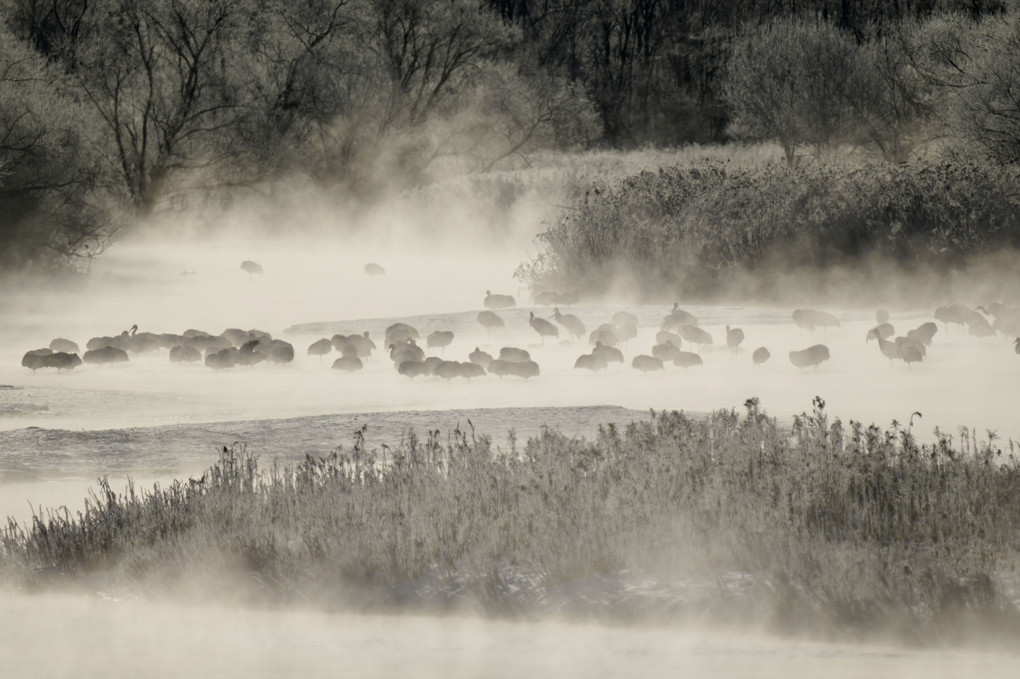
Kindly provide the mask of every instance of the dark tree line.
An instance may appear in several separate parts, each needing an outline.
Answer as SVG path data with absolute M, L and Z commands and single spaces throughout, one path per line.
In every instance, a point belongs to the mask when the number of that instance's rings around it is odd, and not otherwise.
M 748 139 L 778 141 L 794 165 L 804 148 L 820 156 L 842 144 L 871 149 L 898 163 L 948 128 L 978 143 L 988 155 L 1005 162 L 1020 160 L 1020 119 L 1014 91 L 1019 23 L 1002 0 L 731 0 L 29 0 L 0 0 L 0 260 L 5 264 L 59 264 L 101 251 L 116 235 L 120 218 L 151 213 L 167 204 L 272 184 L 274 179 L 299 173 L 318 184 L 368 200 L 388 186 L 417 184 L 437 169 L 488 170 L 543 149 L 618 148 Z
M 677 144 L 689 142 L 718 142 L 727 139 L 728 109 L 722 100 L 723 74 L 734 40 L 750 26 L 760 26 L 779 19 L 810 19 L 831 26 L 858 44 L 867 40 L 879 26 L 888 26 L 904 20 L 920 21 L 949 11 L 972 19 L 1003 14 L 1007 4 L 1000 0 L 676 0 L 489 0 L 489 4 L 507 21 L 523 28 L 525 39 L 519 49 L 518 59 L 581 83 L 598 107 L 606 144 L 622 148 L 646 144 Z

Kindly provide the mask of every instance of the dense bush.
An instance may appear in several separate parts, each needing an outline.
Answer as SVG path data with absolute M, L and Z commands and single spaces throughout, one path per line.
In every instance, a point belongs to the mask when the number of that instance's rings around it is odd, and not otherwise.
M 537 258 L 519 268 L 518 275 L 535 287 L 579 288 L 594 292 L 605 291 L 618 282 L 631 283 L 646 291 L 661 290 L 704 297 L 728 293 L 738 273 L 765 276 L 776 269 L 814 269 L 876 261 L 903 269 L 959 266 L 971 257 L 1020 246 L 1020 199 L 1015 190 L 1020 177 L 1018 169 L 946 163 L 932 166 L 842 165 L 807 166 L 793 170 L 776 166 L 734 170 L 721 164 L 643 172 L 609 187 L 592 188 L 578 205 L 539 237 L 543 249 Z
M 790 631 L 877 634 L 893 629 L 911 639 L 933 643 L 982 629 L 1014 640 L 1020 619 L 1007 594 L 1014 585 L 1020 505 L 1020 468 L 1013 452 L 965 437 L 958 445 L 942 434 L 933 446 L 918 445 L 908 425 L 886 430 L 828 419 L 821 398 L 785 432 L 750 399 L 746 416 L 723 410 L 701 419 L 666 411 L 625 428 L 603 427 L 596 441 L 568 439 L 549 430 L 520 449 L 495 450 L 489 439 L 455 431 L 444 444 L 438 431 L 384 451 L 366 451 L 359 436 L 353 448 L 286 468 L 260 469 L 255 458 L 241 450 L 225 450 L 219 463 L 200 479 L 118 496 L 104 481 L 83 513 L 37 515 L 30 526 L 9 525 L 0 535 L 0 572 L 11 582 L 44 587 L 105 571 L 104 587 L 178 591 L 188 588 L 288 602 L 312 600 L 326 606 L 379 607 L 459 603 L 506 615 L 570 610 L 607 616 L 631 615 L 728 619 Z M 584 585 L 615 578 L 632 586 L 604 591 Z

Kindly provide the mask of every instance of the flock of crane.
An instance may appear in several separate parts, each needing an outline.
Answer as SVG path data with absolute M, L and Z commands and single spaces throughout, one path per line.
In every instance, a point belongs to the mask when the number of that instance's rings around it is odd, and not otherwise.
M 264 331 L 230 328 L 217 335 L 190 328 L 180 334 L 139 332 L 137 325 L 117 335 L 90 338 L 82 358 L 78 344 L 65 338 L 55 338 L 48 347 L 27 351 L 21 364 L 33 371 L 44 368 L 70 371 L 83 363 L 99 365 L 128 362 L 131 355 L 168 349 L 171 363 L 199 363 L 218 370 L 267 362 L 285 364 L 295 360 L 295 346 Z M 496 357 L 476 347 L 465 362 L 426 355 L 426 349 L 444 351 L 454 342 L 453 330 L 438 330 L 427 335 L 424 348 L 417 343 L 422 337 L 415 327 L 399 321 L 386 328 L 383 343 L 397 373 L 408 377 L 473 378 L 489 374 L 529 379 L 542 373 L 526 348 L 502 347 Z M 529 312 L 529 323 L 544 347 L 546 340 L 560 341 L 561 329 L 570 343 L 587 339 L 591 350 L 577 357 L 573 368 L 597 372 L 625 360 L 621 349 L 638 336 L 639 319 L 628 311 L 618 311 L 611 319 L 590 331 L 577 315 L 561 312 L 559 306 L 577 303 L 577 295 L 548 292 L 535 295 L 535 303 L 554 307 L 550 320 Z M 632 356 L 631 367 L 642 372 L 663 371 L 668 363 L 684 369 L 704 364 L 700 352 L 715 341 L 694 315 L 674 304 L 662 321 L 649 352 Z M 1013 344 L 1020 355 L 1020 310 L 996 303 L 973 309 L 959 304 L 937 308 L 933 316 L 949 330 L 950 324 L 965 327 L 970 335 L 984 337 L 999 334 L 1018 337 Z M 898 337 L 886 311 L 880 310 L 876 315 L 876 325 L 867 331 L 865 342 L 875 341 L 882 356 L 909 365 L 923 361 L 939 326 L 930 320 Z M 306 355 L 322 357 L 339 352 L 331 368 L 352 373 L 361 370 L 377 348 L 368 331 L 349 335 L 338 334 L 312 342 Z M 517 306 L 514 297 L 485 291 L 484 307 L 475 318 L 491 338 L 492 332 L 506 330 L 506 323 L 498 312 Z M 791 319 L 803 332 L 840 326 L 840 320 L 828 312 L 810 309 L 796 309 Z M 788 352 L 789 362 L 798 369 L 815 368 L 830 358 L 830 348 L 823 343 Z M 725 326 L 725 346 L 736 356 L 746 338 L 743 329 Z M 770 351 L 762 345 L 751 352 L 752 363 L 758 367 L 771 359 Z M 370 275 L 386 275 L 382 267 L 372 263 L 365 268 Z M 255 263 L 246 262 L 241 266 L 251 273 L 259 273 Z
M 254 365 L 265 361 L 281 364 L 292 362 L 295 354 L 293 345 L 283 340 L 273 338 L 270 333 L 258 330 L 228 329 L 216 336 L 201 330 L 190 329 L 180 334 L 140 332 L 135 325 L 117 335 L 93 337 L 86 344 L 85 354 L 79 358 L 80 348 L 76 342 L 61 337 L 51 341 L 48 347 L 27 351 L 22 360 L 22 365 L 34 371 L 41 368 L 72 369 L 83 364 L 103 365 L 129 362 L 131 354 L 140 354 L 169 349 L 169 361 L 176 363 L 190 363 L 204 361 L 205 365 L 215 369 Z

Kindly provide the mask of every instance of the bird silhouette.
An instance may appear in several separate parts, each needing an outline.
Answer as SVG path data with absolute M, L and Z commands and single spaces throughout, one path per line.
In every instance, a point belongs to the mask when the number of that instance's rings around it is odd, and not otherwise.
M 613 314 L 612 321 L 617 326 L 630 325 L 638 326 L 638 318 L 632 313 L 624 311 L 619 311 Z
M 62 338 L 56 338 L 50 342 L 49 347 L 53 352 L 74 353 L 78 353 L 80 350 L 78 344 L 70 340 Z
M 678 351 L 673 360 L 674 365 L 683 368 L 695 367 L 696 366 L 703 365 L 703 359 L 697 353 L 684 351 Z
M 635 369 L 645 373 L 656 371 L 663 371 L 664 369 L 663 361 L 656 357 L 643 354 L 634 357 L 632 361 L 632 367 Z
M 656 333 L 656 343 L 659 344 L 673 343 L 676 347 L 681 348 L 682 346 L 682 338 L 676 333 L 668 331 L 660 331 Z
M 87 350 L 82 357 L 85 363 L 104 364 L 120 363 L 130 361 L 127 352 L 121 349 L 110 346 L 105 346 L 97 349 Z
M 469 354 L 469 361 L 487 369 L 493 360 L 493 355 L 483 351 L 477 346 L 474 351 Z
M 427 348 L 442 348 L 445 353 L 445 348 L 453 342 L 454 334 L 452 331 L 434 331 L 427 336 L 426 341 Z
M 894 335 L 895 334 L 895 330 L 893 326 L 887 322 L 884 322 L 870 329 L 866 335 L 866 342 L 879 338 L 885 340 Z
M 510 364 L 510 373 L 516 376 L 521 377 L 526 380 L 540 375 L 540 367 L 538 363 L 531 360 Z
M 700 346 L 709 345 L 713 345 L 713 339 L 709 333 L 700 327 L 691 325 L 684 325 L 679 327 L 678 332 L 683 339 L 689 342 Z
M 370 337 L 367 330 L 363 334 L 359 335 L 356 334 L 345 337 L 341 335 L 334 335 L 333 340 L 334 347 L 337 347 L 337 338 L 343 338 L 338 349 L 342 352 L 346 352 L 349 348 L 353 350 L 358 358 L 365 359 L 371 356 L 376 347 L 375 343 Z
M 498 360 L 511 363 L 531 361 L 530 353 L 526 350 L 513 347 L 502 347 L 498 359 Z
M 43 362 L 46 367 L 56 367 L 58 371 L 65 370 L 70 370 L 82 364 L 83 362 L 76 352 L 56 352 L 43 358 Z
M 361 370 L 363 367 L 363 361 L 356 355 L 346 355 L 338 358 L 333 362 L 331 369 L 347 372 L 355 372 Z
M 177 345 L 170 348 L 169 357 L 170 362 L 175 363 L 194 363 L 202 360 L 202 355 L 200 351 L 193 346 L 187 345 Z
M 433 372 L 435 376 L 448 381 L 461 376 L 460 363 L 456 361 L 450 361 L 442 360 L 435 368 Z
M 489 309 L 502 309 L 515 307 L 516 305 L 515 299 L 511 295 L 497 294 L 493 294 L 490 290 L 486 290 L 486 296 L 484 300 L 484 306 Z
M 317 356 L 321 357 L 328 354 L 333 350 L 334 346 L 331 339 L 323 338 L 312 343 L 307 350 L 307 355 L 312 356 Z
M 932 344 L 934 335 L 936 334 L 938 329 L 936 324 L 932 322 L 925 322 L 916 328 L 908 331 L 907 336 L 919 342 L 923 345 L 928 346 Z
M 727 345 L 733 352 L 736 356 L 740 344 L 744 341 L 744 333 L 742 329 L 736 328 L 731 329 L 728 324 L 726 327 L 726 337 Z
M 221 350 L 213 351 L 207 354 L 204 361 L 206 366 L 215 370 L 222 370 L 232 368 L 236 365 L 236 358 L 240 351 L 235 347 L 230 347 Z
M 52 349 L 46 348 L 40 348 L 42 349 L 31 350 L 25 353 L 22 360 L 21 365 L 32 370 L 34 372 L 43 366 L 43 358 L 54 353 Z
M 692 314 L 684 310 L 680 309 L 678 303 L 674 303 L 672 310 L 664 319 L 660 328 L 662 330 L 671 331 L 675 331 L 686 325 L 691 325 L 695 326 L 699 325 L 698 319 Z
M 478 323 L 485 327 L 488 336 L 491 338 L 491 331 L 494 329 L 505 329 L 505 324 L 502 318 L 492 311 L 485 310 L 478 313 L 476 319 Z
M 789 358 L 792 364 L 799 369 L 810 367 L 817 368 L 821 363 L 830 358 L 830 352 L 827 346 L 823 344 L 816 344 L 802 350 L 789 352 Z
M 555 308 L 553 314 L 555 321 L 566 328 L 575 338 L 583 337 L 586 331 L 585 325 L 576 315 L 570 314 L 562 314 L 558 308 Z
M 593 372 L 597 372 L 608 367 L 608 363 L 604 356 L 594 353 L 583 354 L 576 359 L 574 366 L 575 369 L 585 369 Z
M 619 339 L 617 333 L 615 324 L 604 324 L 595 329 L 589 336 L 589 343 L 595 345 L 601 343 L 602 345 L 616 347 L 619 343 Z
M 897 348 L 900 359 L 904 361 L 910 369 L 910 363 L 922 361 L 925 355 L 924 346 L 918 342 L 906 337 L 897 337 Z
M 558 329 L 550 322 L 544 319 L 535 317 L 534 312 L 530 312 L 529 325 L 541 336 L 543 345 L 546 336 L 558 338 L 559 334 Z
M 397 364 L 396 367 L 398 373 L 413 379 L 414 377 L 424 375 L 426 371 L 426 365 L 424 361 L 410 360 L 405 360 Z
M 404 361 L 410 360 L 422 362 L 425 358 L 424 351 L 412 340 L 408 340 L 403 342 L 389 344 L 389 352 L 391 360 L 397 365 Z
M 591 354 L 600 356 L 605 359 L 607 364 L 611 362 L 624 363 L 624 358 L 622 352 L 616 347 L 604 345 L 600 342 L 596 342 Z
M 663 344 L 657 344 L 653 346 L 651 352 L 653 357 L 657 358 L 664 362 L 669 361 L 673 361 L 680 350 L 678 347 L 671 342 L 667 342 Z
M 413 339 L 419 339 L 420 335 L 417 329 L 409 325 L 402 322 L 396 322 L 387 327 L 384 334 L 384 346 L 390 346 L 391 344 L 403 342 Z

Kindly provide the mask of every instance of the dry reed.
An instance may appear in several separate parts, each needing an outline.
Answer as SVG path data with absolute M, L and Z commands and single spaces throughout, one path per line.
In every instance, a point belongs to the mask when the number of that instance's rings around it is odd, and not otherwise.
M 455 430 L 444 440 L 437 430 L 420 439 L 412 434 L 397 449 L 367 450 L 360 431 L 352 447 L 288 467 L 259 468 L 257 459 L 242 448 L 228 449 L 202 478 L 117 495 L 103 479 L 82 513 L 51 512 L 22 527 L 11 521 L 0 536 L 0 572 L 9 583 L 34 588 L 102 576 L 104 587 L 179 592 L 189 588 L 265 602 L 313 602 L 320 606 L 362 609 L 464 608 L 504 615 L 581 614 L 612 618 L 727 620 L 784 632 L 862 637 L 891 633 L 915 642 L 932 643 L 967 637 L 1015 639 L 1020 620 L 1014 594 L 1020 520 L 1020 471 L 1014 449 L 965 437 L 957 444 L 941 433 L 935 445 L 918 445 L 910 425 L 886 429 L 829 419 L 822 400 L 785 431 L 751 399 L 744 415 L 724 410 L 699 419 L 676 412 L 654 413 L 650 422 L 603 426 L 594 441 L 566 438 L 550 430 L 521 447 L 495 448 L 489 438 Z

